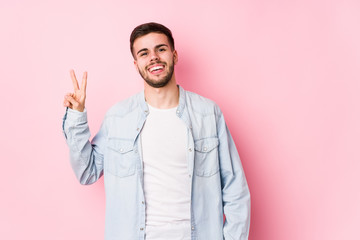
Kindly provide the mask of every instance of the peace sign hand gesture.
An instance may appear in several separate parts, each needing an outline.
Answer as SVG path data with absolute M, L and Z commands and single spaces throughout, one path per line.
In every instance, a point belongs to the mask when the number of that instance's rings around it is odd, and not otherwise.
M 79 88 L 79 85 L 77 80 L 75 74 L 74 70 L 70 70 L 70 73 L 72 80 L 74 88 L 74 93 L 67 93 L 64 98 L 64 106 L 78 111 L 83 112 L 85 108 L 86 89 L 87 81 L 87 72 L 83 72 L 83 77 L 81 85 L 81 88 Z

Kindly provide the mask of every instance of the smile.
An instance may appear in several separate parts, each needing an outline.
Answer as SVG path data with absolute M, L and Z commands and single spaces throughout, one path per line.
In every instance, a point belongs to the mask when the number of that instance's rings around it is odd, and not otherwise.
M 155 65 L 149 68 L 148 69 L 149 72 L 154 74 L 162 72 L 164 70 L 164 66 L 162 65 Z

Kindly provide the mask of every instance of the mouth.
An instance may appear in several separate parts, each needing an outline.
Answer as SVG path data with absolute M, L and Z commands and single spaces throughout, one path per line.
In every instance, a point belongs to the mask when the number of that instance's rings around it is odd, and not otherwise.
M 152 74 L 158 74 L 164 71 L 165 67 L 164 65 L 159 64 L 155 64 L 148 68 L 148 71 Z

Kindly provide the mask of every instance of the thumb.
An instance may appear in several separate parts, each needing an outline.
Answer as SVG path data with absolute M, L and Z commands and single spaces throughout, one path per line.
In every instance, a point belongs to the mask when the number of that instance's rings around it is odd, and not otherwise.
M 74 99 L 76 98 L 73 98 L 71 94 L 67 94 L 66 96 L 65 94 L 65 99 L 71 103 L 72 107 L 72 109 L 78 110 L 77 109 L 79 106 L 79 102 Z

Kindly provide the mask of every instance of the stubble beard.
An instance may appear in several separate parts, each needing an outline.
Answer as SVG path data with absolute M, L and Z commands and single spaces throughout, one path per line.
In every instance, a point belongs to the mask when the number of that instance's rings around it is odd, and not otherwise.
M 169 70 L 168 74 L 161 79 L 157 80 L 153 80 L 148 76 L 145 75 L 147 74 L 143 71 L 138 70 L 141 76 L 145 81 L 148 85 L 154 88 L 161 88 L 166 86 L 170 81 L 173 75 L 174 71 L 174 63 L 173 61 L 170 63 Z M 147 67 L 146 70 L 144 71 L 147 71 Z

